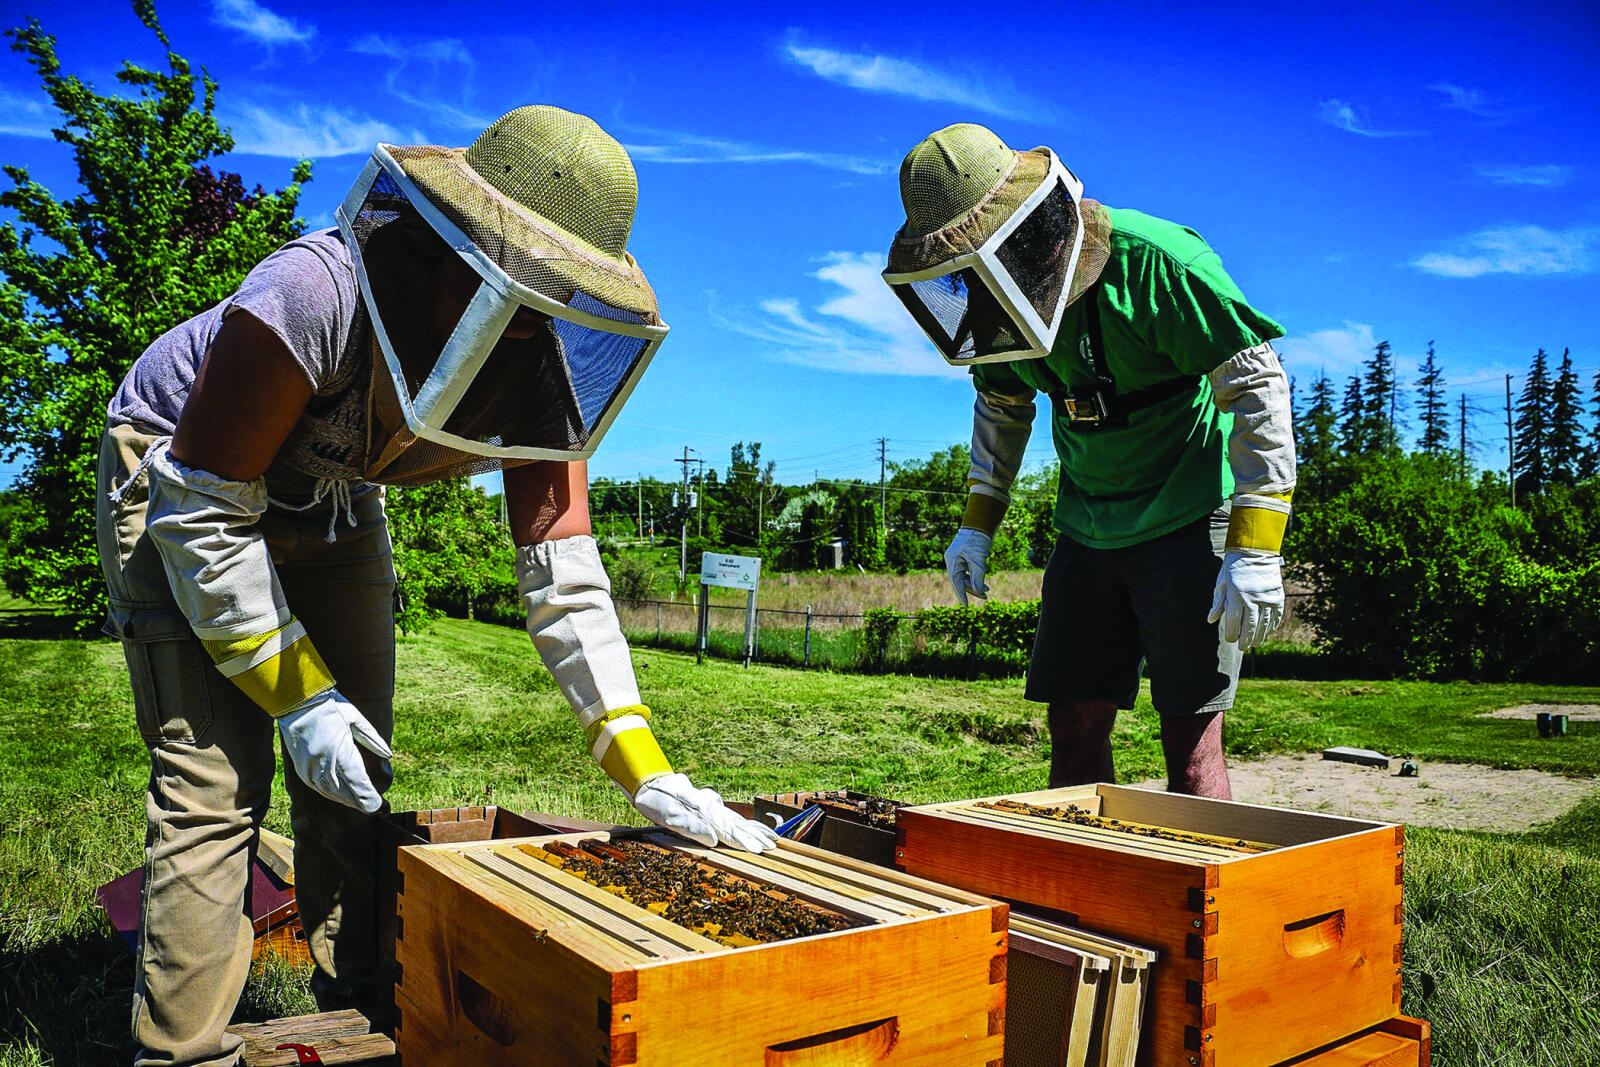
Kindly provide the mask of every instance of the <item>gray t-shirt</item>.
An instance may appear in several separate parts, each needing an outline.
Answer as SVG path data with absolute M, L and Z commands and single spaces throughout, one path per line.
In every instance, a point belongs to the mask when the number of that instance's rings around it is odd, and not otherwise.
M 365 313 L 350 254 L 338 229 L 312 232 L 287 243 L 256 265 L 232 297 L 160 335 L 133 364 L 108 406 L 109 425 L 131 424 L 162 434 L 172 434 L 189 395 L 200 364 L 227 314 L 243 308 L 279 336 L 313 387 L 313 398 L 266 473 L 268 490 L 275 498 L 301 504 L 311 495 L 318 479 L 359 480 L 365 444 L 366 396 L 370 366 Z

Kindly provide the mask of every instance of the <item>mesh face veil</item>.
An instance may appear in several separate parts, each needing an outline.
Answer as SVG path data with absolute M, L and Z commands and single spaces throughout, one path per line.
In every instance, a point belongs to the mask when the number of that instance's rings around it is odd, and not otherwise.
M 1048 149 L 1014 153 L 982 127 L 956 126 L 928 139 L 940 151 L 926 167 L 915 151 L 900 175 L 909 219 L 893 244 L 884 278 L 947 361 L 955 366 L 1043 357 L 1053 348 L 1066 308 L 1098 274 L 1103 261 L 1097 217 L 1087 217 L 1082 184 Z M 951 209 L 960 211 L 954 219 L 943 218 Z M 953 132 L 955 137 L 940 143 L 936 139 Z
M 556 205 L 558 222 L 515 198 L 473 166 L 475 150 L 379 145 L 336 216 L 352 254 L 371 325 L 375 350 L 366 473 L 370 480 L 401 484 L 536 460 L 576 460 L 590 457 L 669 330 L 660 320 L 653 293 L 622 246 L 632 214 L 632 170 L 619 146 L 605 138 L 620 156 L 628 193 L 626 204 L 583 202 L 576 226 L 570 206 Z M 566 160 L 535 159 L 528 167 L 559 179 Z M 480 139 L 480 144 L 520 112 L 554 112 L 571 119 L 582 119 L 551 108 L 523 108 L 503 118 Z

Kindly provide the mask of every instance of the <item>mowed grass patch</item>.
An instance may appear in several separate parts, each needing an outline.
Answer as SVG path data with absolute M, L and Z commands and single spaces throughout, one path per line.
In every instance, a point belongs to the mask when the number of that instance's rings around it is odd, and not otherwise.
M 1547 827 L 1519 836 L 1411 828 L 1408 832 L 1405 888 L 1403 1008 L 1408 1014 L 1428 1019 L 1434 1028 L 1434 1063 L 1451 1067 L 1498 1067 L 1502 1065 L 1590 1065 L 1600 1063 L 1600 860 L 1596 859 L 1596 831 L 1600 829 L 1600 805 L 1592 800 Z
M 0 1065 L 126 1063 L 132 956 L 98 913 L 92 890 L 141 862 L 146 755 L 135 728 L 120 647 L 110 641 L 0 640 L 0 696 L 9 712 L 0 722 Z M 797 788 L 848 786 L 922 802 L 1041 787 L 1049 757 L 1042 707 L 1023 702 L 1021 679 L 976 683 L 694 662 L 692 654 L 635 649 L 640 685 L 664 747 L 679 767 L 733 799 Z M 1412 830 L 1408 844 L 1406 1009 L 1436 1022 L 1440 1064 L 1572 1064 L 1600 1062 L 1594 1042 L 1600 801 L 1591 801 L 1548 827 L 1518 836 Z M 399 641 L 395 809 L 488 803 L 637 823 L 628 801 L 595 769 L 565 701 L 519 630 L 445 619 L 427 634 Z M 1567 739 L 1539 741 L 1530 724 L 1478 718 L 1478 712 L 1521 702 L 1597 702 L 1597 691 L 1520 686 L 1246 681 L 1228 727 L 1227 746 L 1237 755 L 1353 744 L 1420 756 L 1593 773 L 1591 723 Z M 1145 692 L 1134 710 L 1119 717 L 1114 738 L 1120 780 L 1136 780 L 1161 774 L 1160 725 Z M 308 1010 L 303 973 L 277 968 L 252 977 L 239 1018 Z M 281 784 L 269 824 L 288 830 Z

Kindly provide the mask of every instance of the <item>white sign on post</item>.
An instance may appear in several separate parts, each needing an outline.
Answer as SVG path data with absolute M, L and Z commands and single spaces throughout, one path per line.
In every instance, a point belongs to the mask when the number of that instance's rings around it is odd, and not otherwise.
M 709 637 L 709 587 L 714 586 L 745 590 L 747 594 L 746 605 L 744 664 L 748 668 L 755 652 L 755 631 L 757 619 L 756 601 L 761 560 L 757 557 L 745 557 L 705 552 L 702 561 L 700 606 L 697 641 L 697 663 L 703 659 Z
M 757 590 L 761 559 L 757 557 L 744 557 L 707 552 L 703 556 L 701 578 L 701 584 L 753 591 Z

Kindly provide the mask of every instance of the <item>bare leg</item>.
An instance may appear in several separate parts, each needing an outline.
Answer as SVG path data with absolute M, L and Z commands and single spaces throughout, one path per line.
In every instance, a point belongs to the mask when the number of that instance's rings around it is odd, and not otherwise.
M 1223 711 L 1162 718 L 1162 740 L 1167 769 L 1169 792 L 1219 799 L 1232 799 L 1222 741 Z
M 1052 742 L 1052 752 L 1049 785 L 1053 787 L 1101 782 L 1114 782 L 1115 776 L 1110 738 L 1117 711 L 1116 701 L 1096 700 L 1048 705 L 1048 719 Z

